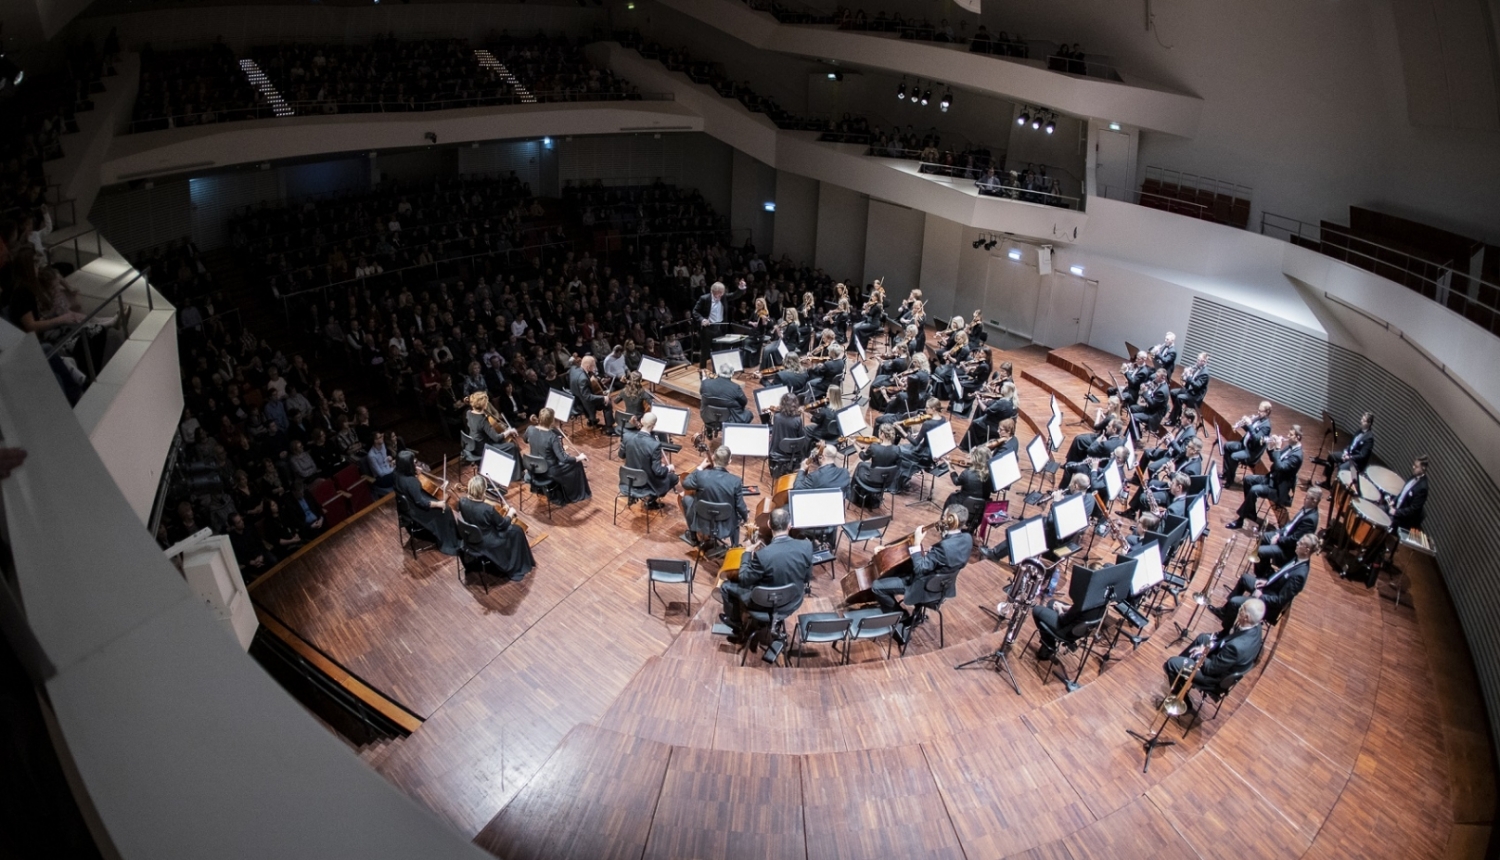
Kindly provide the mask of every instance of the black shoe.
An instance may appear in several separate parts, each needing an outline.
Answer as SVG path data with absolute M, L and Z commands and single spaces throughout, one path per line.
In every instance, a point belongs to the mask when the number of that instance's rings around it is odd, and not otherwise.
M 645 506 L 647 510 L 654 511 L 664 510 L 667 506 L 659 501 L 654 499 L 652 500 L 648 500 Z
M 1243 520 L 1241 518 L 1237 518 L 1225 524 L 1225 529 L 1236 530 L 1241 528 L 1243 524 Z
M 1036 659 L 1040 662 L 1044 662 L 1051 661 L 1055 655 L 1055 650 L 1042 647 L 1038 647 L 1036 651 Z

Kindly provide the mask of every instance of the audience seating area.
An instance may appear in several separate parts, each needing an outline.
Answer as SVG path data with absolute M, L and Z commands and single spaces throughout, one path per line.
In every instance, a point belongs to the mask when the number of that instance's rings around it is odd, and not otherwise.
M 1140 205 L 1241 228 L 1248 228 L 1252 190 L 1245 186 L 1149 166 L 1138 197 Z
M 160 51 L 148 45 L 141 51 L 140 79 L 131 128 L 132 133 L 270 116 L 271 108 L 242 71 L 232 50 L 221 42 L 208 47 Z

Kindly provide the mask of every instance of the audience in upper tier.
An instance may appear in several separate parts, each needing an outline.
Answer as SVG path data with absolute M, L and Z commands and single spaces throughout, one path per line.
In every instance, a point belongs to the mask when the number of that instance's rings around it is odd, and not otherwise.
M 138 132 L 253 118 L 271 115 L 267 103 L 243 72 L 233 51 L 220 41 L 208 47 L 165 51 L 154 50 L 148 43 L 140 52 L 141 72 L 131 131 Z
M 618 32 L 614 37 L 625 46 L 635 48 L 644 58 L 659 60 L 667 69 L 687 75 L 693 82 L 710 86 L 723 97 L 735 99 L 752 111 L 766 114 L 779 128 L 799 130 L 826 131 L 830 123 L 812 118 L 800 117 L 786 110 L 772 97 L 761 95 L 752 89 L 748 81 L 735 81 L 730 78 L 722 65 L 693 56 L 685 49 L 671 49 L 654 42 L 646 42 L 638 31 Z

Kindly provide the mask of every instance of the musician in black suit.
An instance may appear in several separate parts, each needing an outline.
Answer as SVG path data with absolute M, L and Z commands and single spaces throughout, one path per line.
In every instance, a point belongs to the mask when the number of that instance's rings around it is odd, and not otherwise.
M 1271 498 L 1275 505 L 1285 508 L 1290 506 L 1303 460 L 1301 441 L 1302 433 L 1300 426 L 1294 425 L 1284 437 L 1271 437 L 1271 471 L 1265 476 L 1249 475 L 1244 478 L 1244 495 L 1235 519 L 1226 524 L 1227 529 L 1239 529 L 1245 520 L 1255 518 L 1257 501 L 1262 498 Z
M 513 522 L 517 514 L 514 508 L 507 505 L 503 515 L 486 499 L 486 482 L 482 476 L 475 475 L 468 483 L 465 497 L 459 500 L 459 514 L 465 522 L 479 530 L 481 541 L 478 551 L 499 570 L 513 581 L 520 581 L 537 566 L 525 533 Z
M 458 551 L 458 539 L 452 517 L 443 501 L 432 496 L 424 490 L 417 476 L 414 451 L 407 449 L 397 454 L 394 487 L 397 494 L 405 500 L 410 518 L 415 524 L 435 539 L 441 552 L 448 555 L 456 555 Z
M 1064 463 L 1062 480 L 1067 480 L 1077 474 L 1086 474 L 1094 468 L 1092 461 L 1102 460 L 1111 456 L 1115 450 L 1123 447 L 1126 440 L 1123 421 L 1117 418 L 1111 420 L 1105 434 L 1096 438 L 1083 452 L 1084 457 Z
M 1142 452 L 1141 461 L 1145 466 L 1146 472 L 1153 475 L 1170 463 L 1174 463 L 1182 459 L 1190 443 L 1194 441 L 1200 442 L 1199 449 L 1200 455 L 1202 445 L 1197 435 L 1197 411 L 1190 408 L 1184 411 L 1187 417 L 1181 427 L 1163 437 L 1159 445 Z
M 1178 474 L 1189 480 L 1202 473 L 1202 439 L 1193 438 L 1180 461 L 1162 463 L 1151 473 L 1153 477 L 1138 491 L 1130 506 L 1129 515 L 1135 515 L 1154 506 L 1159 507 L 1168 505 L 1172 501 L 1171 484 Z M 1172 475 L 1161 474 L 1166 469 L 1172 469 Z
M 1393 534 L 1396 529 L 1420 529 L 1424 519 L 1424 512 L 1428 491 L 1428 480 L 1426 474 L 1429 459 L 1425 456 L 1420 456 L 1413 461 L 1412 474 L 1400 492 L 1386 502 L 1386 510 L 1391 516 Z
M 1121 417 L 1107 415 L 1101 416 L 1102 429 L 1092 433 L 1081 433 L 1073 439 L 1064 459 L 1066 463 L 1076 463 L 1089 458 L 1099 458 L 1107 456 L 1113 448 L 1125 444 L 1123 435 L 1125 424 Z
M 1374 414 L 1366 411 L 1360 418 L 1360 429 L 1343 450 L 1332 454 L 1327 460 L 1313 459 L 1323 466 L 1324 477 L 1321 484 L 1326 487 L 1330 485 L 1334 472 L 1350 465 L 1357 473 L 1363 473 L 1367 468 L 1373 452 L 1375 437 L 1373 432 Z
M 700 351 L 700 367 L 710 367 L 714 339 L 724 334 L 732 321 L 732 305 L 726 297 L 726 288 L 724 284 L 716 281 L 711 287 L 709 292 L 699 297 L 692 310 L 692 319 L 699 328 L 701 334 Z M 738 292 L 743 292 L 748 288 L 743 278 L 738 285 Z
M 967 565 L 973 546 L 973 537 L 963 529 L 967 518 L 967 512 L 960 504 L 946 507 L 939 519 L 940 538 L 929 550 L 914 553 L 912 557 L 913 567 L 910 577 L 884 577 L 872 584 L 872 592 L 880 606 L 886 611 L 902 610 L 903 623 L 897 633 L 898 641 L 904 642 L 911 618 L 911 611 L 900 606 L 896 598 L 912 590 L 927 577 L 944 574 L 957 574 Z M 913 546 L 920 549 L 925 535 L 925 527 L 918 527 L 913 534 Z M 953 597 L 957 587 L 950 583 L 946 597 Z M 877 547 L 877 553 L 884 547 Z
M 1135 405 L 1130 410 L 1136 422 L 1156 427 L 1167 414 L 1169 395 L 1169 379 L 1164 369 L 1159 369 L 1154 372 L 1154 376 L 1142 386 Z
M 1144 350 L 1139 350 L 1133 362 L 1122 366 L 1123 379 L 1120 386 L 1107 388 L 1107 394 L 1119 396 L 1122 403 L 1129 405 L 1135 403 L 1139 396 L 1140 389 L 1155 373 L 1149 354 Z
M 1274 625 L 1304 587 L 1310 570 L 1310 558 L 1320 545 L 1315 534 L 1308 534 L 1297 540 L 1292 561 L 1284 564 L 1269 577 L 1262 579 L 1248 572 L 1243 575 L 1224 605 L 1214 610 L 1224 620 L 1224 633 L 1229 632 L 1241 605 L 1251 598 L 1258 598 L 1265 603 L 1267 623 Z
M 1087 520 L 1092 522 L 1097 508 L 1097 500 L 1091 489 L 1092 481 L 1090 475 L 1081 473 L 1072 475 L 1066 490 L 1054 491 L 1052 495 L 1052 509 L 1074 497 L 1081 495 Z M 1064 546 L 1075 535 L 1058 536 L 1056 532 L 1056 519 L 1051 515 L 1050 511 L 1044 522 L 1044 532 L 1048 548 L 1054 551 Z M 1083 531 L 1074 534 L 1083 535 Z
M 1205 398 L 1210 379 L 1207 367 L 1209 354 L 1201 351 L 1195 363 L 1184 372 L 1182 379 L 1182 386 L 1171 389 L 1172 407 L 1167 423 L 1176 425 L 1185 407 L 1200 408 Z
M 692 545 L 699 545 L 710 539 L 722 540 L 737 544 L 739 527 L 750 515 L 744 501 L 744 485 L 740 478 L 726 470 L 731 458 L 730 448 L 721 445 L 692 472 L 682 480 L 679 498 L 688 530 L 683 538 Z M 696 531 L 700 524 L 694 520 L 696 506 L 703 502 L 727 504 L 731 512 L 730 521 L 721 525 L 715 524 L 712 532 Z M 692 496 L 685 492 L 691 490 Z
M 1261 401 L 1255 414 L 1246 417 L 1248 421 L 1236 422 L 1244 424 L 1242 440 L 1226 443 L 1223 448 L 1225 463 L 1223 481 L 1224 486 L 1233 486 L 1239 468 L 1253 469 L 1265 451 L 1267 440 L 1271 433 L 1271 418 L 1272 404 L 1268 401 Z
M 1174 371 L 1178 356 L 1175 333 L 1169 331 L 1165 334 L 1163 342 L 1153 347 L 1149 352 L 1154 367 L 1164 371 L 1168 381 Z
M 900 450 L 896 443 L 898 430 L 895 424 L 879 425 L 877 432 L 879 441 L 870 445 L 859 453 L 860 461 L 854 472 L 850 498 L 853 503 L 864 508 L 878 507 L 881 501 L 881 495 L 869 492 L 865 488 L 874 488 L 876 483 L 874 473 L 875 468 L 897 467 L 899 473 L 902 458 Z
M 725 421 L 731 423 L 751 423 L 754 419 L 754 414 L 748 407 L 748 399 L 742 387 L 731 378 L 733 372 L 731 366 L 727 364 L 719 368 L 717 374 L 710 367 L 709 375 L 700 382 L 700 408 L 712 406 L 728 410 Z
M 794 481 L 793 489 L 802 490 L 838 488 L 847 495 L 851 482 L 851 475 L 838 461 L 840 455 L 835 447 L 820 444 L 808 455 Z
M 658 420 L 655 414 L 648 412 L 639 419 L 639 430 L 627 430 L 621 446 L 626 467 L 645 472 L 651 494 L 647 507 L 654 510 L 662 507 L 658 500 L 678 484 L 678 476 L 664 461 L 661 442 L 653 433 Z
M 598 380 L 595 359 L 591 355 L 582 357 L 579 363 L 568 371 L 567 378 L 568 387 L 579 409 L 585 416 L 590 426 L 600 426 L 599 416 L 603 412 L 603 425 L 608 435 L 616 436 L 613 408 L 603 393 L 603 384 Z M 599 386 L 599 392 L 594 391 L 595 385 Z M 566 421 L 568 416 L 564 416 L 562 420 Z
M 1242 602 L 1223 636 L 1205 633 L 1196 638 L 1193 644 L 1180 655 L 1167 660 L 1164 667 L 1169 689 L 1177 682 L 1178 677 L 1192 665 L 1202 649 L 1209 649 L 1209 654 L 1192 678 L 1192 685 L 1201 689 L 1217 690 L 1225 677 L 1250 671 L 1259 657 L 1263 643 L 1261 623 L 1267 611 L 1266 605 L 1260 599 L 1250 598 Z
M 757 586 L 772 587 L 796 584 L 806 587 L 811 580 L 813 549 L 810 541 L 789 537 L 790 515 L 786 508 L 776 508 L 770 513 L 771 541 L 759 549 L 746 553 L 736 580 L 725 580 L 721 587 L 725 612 L 720 617 L 721 621 L 736 631 L 736 639 L 744 625 L 744 612 L 753 591 Z M 787 607 L 789 612 L 795 607 Z
M 1295 555 L 1295 547 L 1302 537 L 1317 532 L 1320 517 L 1319 506 L 1323 497 L 1323 490 L 1311 486 L 1304 495 L 1302 506 L 1276 529 L 1262 535 L 1257 553 L 1256 575 L 1263 579 L 1269 578 L 1273 570 Z

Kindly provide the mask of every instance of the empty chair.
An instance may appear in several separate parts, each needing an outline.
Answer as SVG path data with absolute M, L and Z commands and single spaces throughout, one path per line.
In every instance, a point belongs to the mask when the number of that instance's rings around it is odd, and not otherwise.
M 357 466 L 351 464 L 340 470 L 333 479 L 338 490 L 345 494 L 351 513 L 356 513 L 366 507 L 373 502 L 372 482 L 369 477 L 361 474 Z
M 548 474 L 548 466 L 546 460 L 540 456 L 529 454 L 523 454 L 523 461 L 527 482 L 533 494 L 539 496 L 544 499 L 547 506 L 547 515 L 550 521 L 552 517 L 552 494 L 558 491 L 558 485 Z
M 656 590 L 658 584 L 686 584 L 687 594 L 687 614 L 691 615 L 693 583 L 693 574 L 687 561 L 682 559 L 669 559 L 651 558 L 646 560 L 648 576 L 648 614 L 651 614 L 651 599 L 658 594 Z M 663 598 L 664 608 L 667 602 Z
M 806 613 L 798 616 L 792 646 L 796 653 L 797 666 L 800 665 L 806 645 L 817 644 L 831 644 L 837 652 L 840 644 L 846 639 L 851 627 L 850 620 L 836 613 L 824 612 L 820 613 Z
M 483 550 L 483 536 L 480 529 L 464 520 L 462 516 L 455 516 L 455 525 L 460 541 L 459 553 L 457 559 L 461 584 L 467 585 L 466 573 L 478 572 L 486 594 L 489 592 L 489 584 L 485 574 L 509 577 L 492 563 Z M 405 499 L 398 499 L 398 504 L 403 504 Z
M 315 502 L 323 508 L 324 513 L 325 527 L 330 528 L 347 519 L 351 514 L 347 496 L 338 490 L 335 482 L 321 478 L 313 482 L 309 489 Z
M 482 455 L 474 453 L 478 446 L 476 438 L 466 431 L 460 431 L 461 443 L 461 448 L 460 452 L 463 462 L 469 465 L 478 465 L 482 459 Z
M 895 638 L 895 632 L 903 617 L 902 613 L 898 611 L 885 612 L 877 608 L 851 610 L 845 617 L 852 623 L 845 649 L 844 657 L 846 664 L 850 659 L 854 643 L 858 641 L 878 640 L 883 637 L 888 640 L 885 655 L 888 660 Z
M 906 589 L 902 602 L 911 611 L 912 615 L 909 629 L 915 629 L 925 623 L 929 612 L 936 612 L 939 618 L 939 648 L 944 647 L 944 619 L 941 609 L 943 602 L 953 595 L 957 577 L 957 573 L 940 573 L 920 577 Z M 903 654 L 906 647 L 903 643 Z
M 884 495 L 893 491 L 899 472 L 899 465 L 870 468 L 867 476 L 861 476 L 858 469 L 853 477 L 852 498 L 863 507 L 864 505 L 860 498 L 875 500 L 874 508 L 879 509 L 884 502 Z M 892 499 L 892 511 L 894 508 L 894 499 Z
M 866 544 L 871 540 L 881 541 L 892 520 L 892 515 L 882 515 L 875 517 L 845 523 L 842 527 L 843 534 L 849 546 L 849 550 L 846 559 L 846 565 L 852 569 L 852 552 L 854 543 Z
M 704 405 L 699 412 L 704 423 L 704 432 L 706 437 L 710 439 L 719 436 L 722 432 L 722 426 L 730 411 L 723 407 Z
M 807 456 L 810 446 L 808 437 L 803 436 L 781 438 L 776 450 L 771 452 L 771 471 L 774 478 L 798 469 Z

